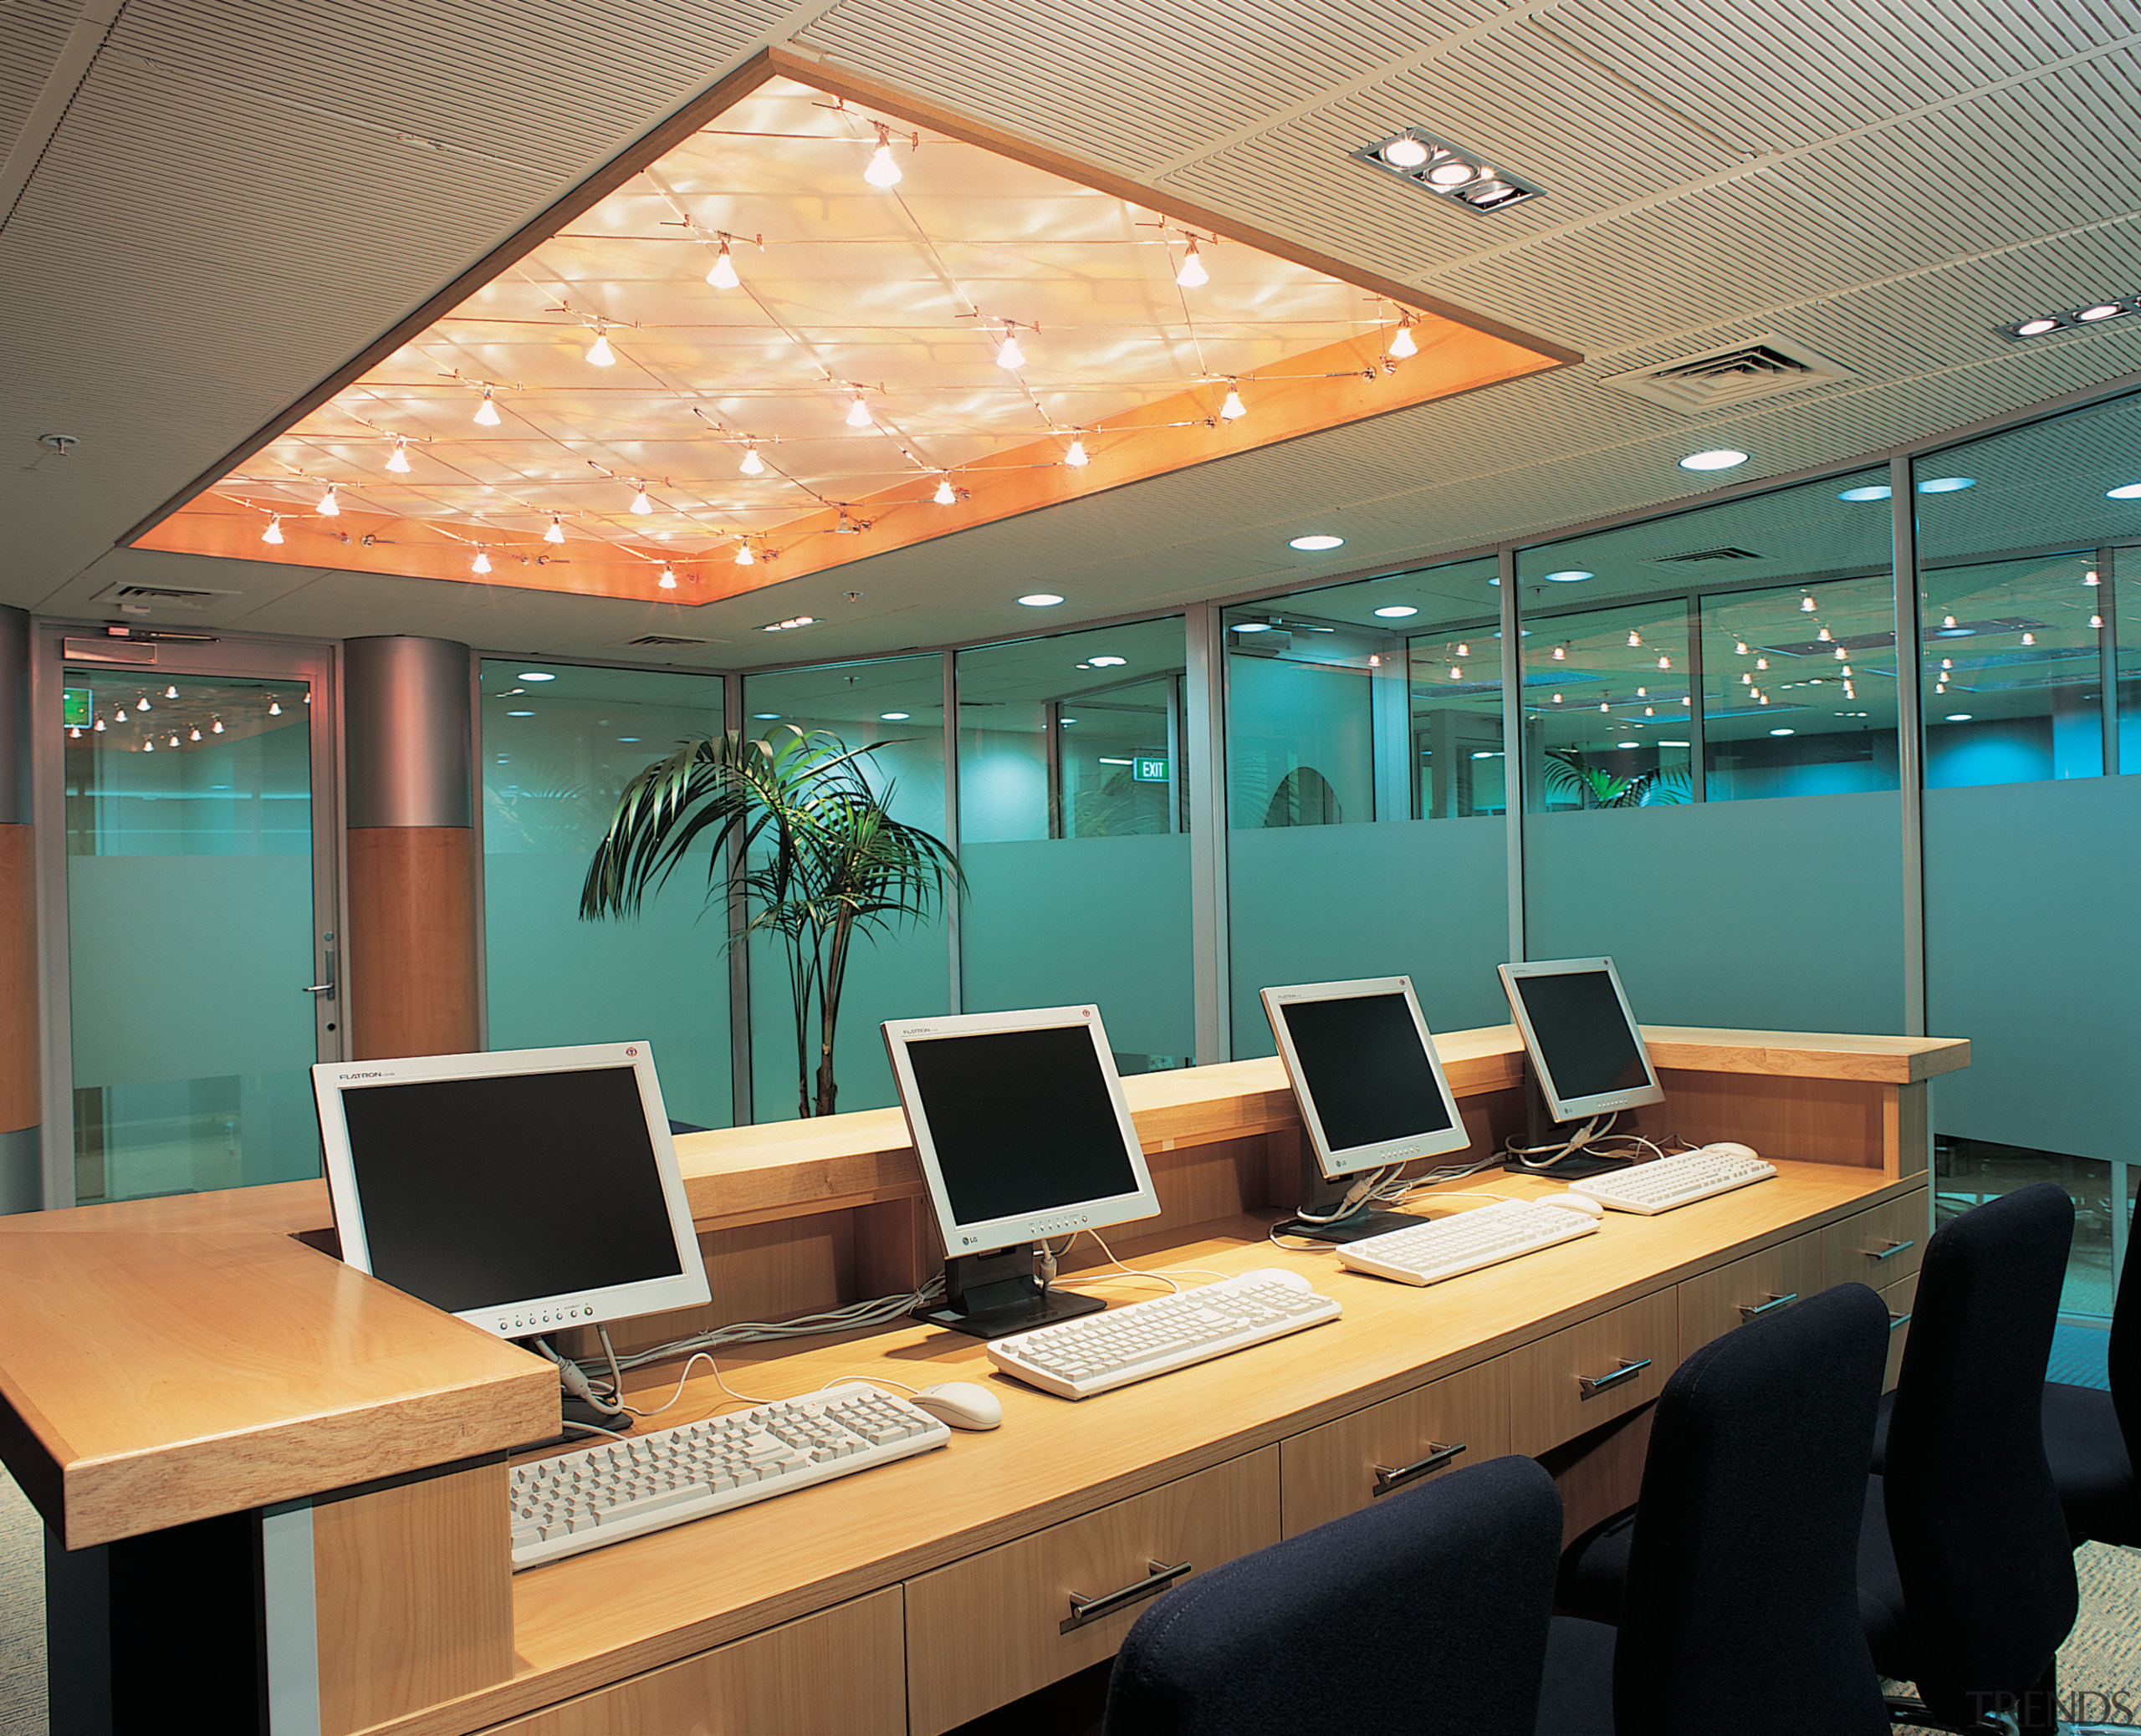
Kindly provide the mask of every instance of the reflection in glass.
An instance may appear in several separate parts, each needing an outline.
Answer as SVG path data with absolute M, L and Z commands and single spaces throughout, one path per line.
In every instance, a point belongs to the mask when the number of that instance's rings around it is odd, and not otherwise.
M 690 740 L 723 731 L 723 679 L 716 677 L 515 661 L 485 661 L 480 668 L 488 1034 L 493 1049 L 644 1039 L 652 1044 L 670 1114 L 695 1126 L 727 1126 L 732 1119 L 725 915 L 705 903 L 709 855 L 703 845 L 692 851 L 671 883 L 630 921 L 584 923 L 578 918 L 582 879 L 623 787 L 639 772 Z
M 1898 789 L 1898 780 L 1893 586 L 1884 575 L 1711 595 L 1703 599 L 1703 722 L 1706 770 L 1705 798 L 1713 801 Z
M 1685 602 L 1677 596 L 1665 601 L 1534 619 L 1524 651 L 1525 738 L 1533 812 L 1680 804 L 1691 799 L 1692 707 Z

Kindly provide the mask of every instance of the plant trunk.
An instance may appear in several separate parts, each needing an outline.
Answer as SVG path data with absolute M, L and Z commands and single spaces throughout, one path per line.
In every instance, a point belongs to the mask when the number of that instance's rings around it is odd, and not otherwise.
M 825 962 L 820 986 L 820 1040 L 817 1082 L 817 1115 L 832 1115 L 837 1090 L 834 1073 L 834 1051 L 839 1004 L 841 996 L 848 944 L 851 931 L 851 919 L 844 907 L 835 921 L 830 952 Z

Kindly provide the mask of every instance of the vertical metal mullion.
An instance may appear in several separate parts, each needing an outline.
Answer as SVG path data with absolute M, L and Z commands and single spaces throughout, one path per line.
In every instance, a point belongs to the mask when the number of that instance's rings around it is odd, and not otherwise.
M 74 1108 L 71 1049 L 71 1004 L 64 732 L 32 729 L 33 784 L 43 1053 L 41 1131 L 43 1208 L 49 1209 L 71 1207 L 76 1202 Z M 59 716 L 64 678 L 60 631 L 32 624 L 31 703 L 33 720 Z
M 1415 818 L 1417 778 L 1413 772 L 1414 752 L 1411 740 L 1409 661 L 1407 643 L 1402 637 L 1384 638 L 1377 654 L 1380 660 L 1369 671 L 1369 707 L 1374 794 L 1372 818 L 1382 821 Z
M 2117 551 L 2110 547 L 2096 550 L 2099 600 L 2097 611 L 2103 625 L 2098 633 L 2103 773 L 2107 778 L 2120 775 L 2119 710 L 2117 630 L 2116 572 Z
M 749 947 L 740 933 L 749 915 L 743 899 L 732 892 L 727 907 L 732 1110 L 734 1126 L 750 1126 L 754 1121 L 752 1017 Z M 727 733 L 741 735 L 744 720 L 743 675 L 732 672 L 723 676 L 723 728 Z M 733 887 L 738 846 L 733 839 L 726 847 L 730 855 L 723 871 Z
M 489 1050 L 487 920 L 487 865 L 484 853 L 485 766 L 481 682 L 483 660 L 479 654 L 469 657 L 469 712 L 472 768 L 472 854 L 473 864 L 473 919 L 476 972 L 477 1048 L 483 1051 Z M 344 943 L 337 957 L 346 962 L 350 952 Z
M 1044 707 L 1045 755 L 1046 773 L 1049 838 L 1060 840 L 1065 837 L 1061 756 L 1061 702 L 1050 699 Z
M 1706 758 L 1704 670 L 1703 635 L 1703 599 L 1699 592 L 1690 591 L 1685 599 L 1687 652 L 1690 700 L 1687 708 L 1690 760 L 1690 802 L 1701 803 L 1706 800 Z
M 943 651 L 942 672 L 943 719 L 944 840 L 956 860 L 960 848 L 958 704 L 955 651 Z M 948 896 L 945 907 L 948 978 L 948 1012 L 956 1015 L 963 1010 L 963 962 L 962 904 L 955 891 Z
M 1927 1014 L 1923 819 L 1924 743 L 1922 704 L 1923 647 L 1912 459 L 1899 456 L 1891 460 L 1892 567 L 1894 606 L 1901 834 L 1903 1034 L 1917 1036 L 1927 1034 Z
M 1518 605 L 1516 551 L 1512 545 L 1499 552 L 1501 673 L 1505 772 L 1508 957 L 1512 962 L 1525 959 L 1525 829 L 1528 778 L 1525 760 L 1520 609 Z
M 1181 676 L 1168 677 L 1168 697 L 1166 743 L 1168 768 L 1167 784 L 1168 808 L 1168 831 L 1172 834 L 1185 830 L 1183 806 L 1185 782 L 1181 768 L 1181 740 L 1183 681 Z
M 1209 605 L 1196 605 L 1185 610 L 1187 716 L 1187 753 L 1189 763 L 1192 943 L 1196 1061 L 1208 1065 L 1231 1059 L 1227 788 L 1225 749 L 1225 665 L 1221 611 Z

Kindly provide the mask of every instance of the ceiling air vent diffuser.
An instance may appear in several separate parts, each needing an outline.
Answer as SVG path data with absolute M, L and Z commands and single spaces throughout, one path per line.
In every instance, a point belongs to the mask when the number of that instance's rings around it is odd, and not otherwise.
M 626 647 L 641 648 L 693 646 L 707 644 L 708 641 L 699 638 L 651 634 L 640 636 L 624 641 Z
M 151 607 L 199 611 L 212 605 L 217 600 L 243 595 L 236 590 L 117 583 L 108 586 L 91 598 L 93 602 L 118 605 L 123 611 L 135 612 Z
M 1763 558 L 1755 552 L 1733 546 L 1722 546 L 1673 554 L 1652 558 L 1653 564 L 1673 564 L 1760 559 Z
M 1688 414 L 1854 377 L 1852 371 L 1801 345 L 1771 334 L 1707 354 L 1607 377 L 1600 383 Z

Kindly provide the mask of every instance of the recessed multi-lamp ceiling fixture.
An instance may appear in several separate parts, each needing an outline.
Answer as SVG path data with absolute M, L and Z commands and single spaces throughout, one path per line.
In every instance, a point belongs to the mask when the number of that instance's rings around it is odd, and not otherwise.
M 2036 315 L 1996 327 L 1998 334 L 2012 340 L 2021 341 L 2065 330 L 2104 326 L 2141 313 L 2141 295 L 2130 294 L 2103 299 L 2046 314 Z
M 753 87 L 729 79 L 668 151 L 630 154 L 532 229 L 486 280 L 457 284 L 348 369 L 311 412 L 250 442 L 222 473 L 133 539 L 159 549 L 678 602 L 703 602 L 1574 360 L 1569 353 L 1190 207 L 1162 212 L 1135 188 L 1094 189 L 1027 160 L 1012 140 L 896 125 L 880 100 L 826 90 L 825 74 L 769 53 Z
M 1350 156 L 1448 202 L 1476 212 L 1500 211 L 1541 196 L 1543 190 L 1474 153 L 1416 127 L 1408 126 L 1373 143 L 1352 151 Z

